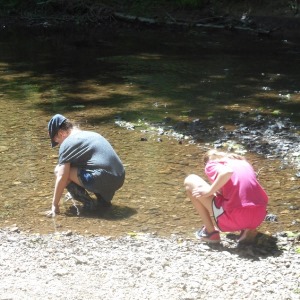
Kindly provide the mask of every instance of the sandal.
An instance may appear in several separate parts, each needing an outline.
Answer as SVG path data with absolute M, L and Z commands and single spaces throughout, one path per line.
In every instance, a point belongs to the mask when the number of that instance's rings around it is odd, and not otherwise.
M 207 232 L 205 227 L 203 226 L 200 230 L 196 231 L 195 236 L 196 234 L 196 238 L 203 242 L 210 243 L 220 243 L 221 240 L 220 237 L 219 231 L 216 230 L 210 233 Z

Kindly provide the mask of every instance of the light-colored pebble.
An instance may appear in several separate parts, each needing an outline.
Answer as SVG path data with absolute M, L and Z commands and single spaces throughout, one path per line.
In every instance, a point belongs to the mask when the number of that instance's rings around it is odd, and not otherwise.
M 90 237 L 71 234 L 60 234 L 34 236 L 2 229 L 0 233 L 0 264 L 1 268 L 0 277 L 0 300 L 9 299 L 17 300 L 22 299 L 84 299 L 153 300 L 240 299 L 268 299 L 277 300 L 300 299 L 300 254 L 293 250 L 285 251 L 275 255 L 258 255 L 252 251 L 245 249 L 241 252 L 233 247 L 220 249 L 201 244 L 196 240 L 173 236 L 169 238 L 161 238 L 145 234 L 134 236 L 126 236 L 119 238 Z

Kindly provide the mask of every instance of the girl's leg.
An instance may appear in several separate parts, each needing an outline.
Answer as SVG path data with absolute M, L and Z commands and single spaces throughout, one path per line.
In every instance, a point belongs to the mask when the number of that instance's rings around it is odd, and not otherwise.
M 200 177 L 197 175 L 192 174 L 187 177 L 186 178 L 184 182 L 185 187 L 186 189 L 187 195 L 190 199 L 196 210 L 200 216 L 208 233 L 215 231 L 215 228 L 211 217 L 212 213 L 212 202 L 213 196 L 206 197 L 202 197 L 199 199 L 195 198 L 192 194 L 192 193 L 195 188 L 202 187 L 210 185 Z
M 253 243 L 254 240 L 258 233 L 259 232 L 255 229 L 245 229 L 247 230 L 242 230 L 240 236 L 238 240 L 239 243 L 247 244 L 249 243 Z

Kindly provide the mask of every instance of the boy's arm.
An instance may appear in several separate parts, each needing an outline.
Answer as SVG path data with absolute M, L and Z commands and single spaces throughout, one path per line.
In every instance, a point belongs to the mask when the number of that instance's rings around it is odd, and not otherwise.
M 59 213 L 59 203 L 64 190 L 67 185 L 69 181 L 70 173 L 70 163 L 66 163 L 62 165 L 61 165 L 57 168 L 56 179 L 52 204 L 52 214 Z

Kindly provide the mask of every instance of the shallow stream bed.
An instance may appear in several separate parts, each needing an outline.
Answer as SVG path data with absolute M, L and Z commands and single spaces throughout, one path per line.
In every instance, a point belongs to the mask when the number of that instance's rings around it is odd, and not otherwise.
M 300 59 L 299 44 L 290 40 L 267 39 L 257 36 L 226 32 L 191 31 L 187 34 L 174 29 L 158 31 L 149 29 L 145 31 L 68 29 L 61 31 L 51 28 L 2 28 L 0 32 L 0 102 L 1 108 L 0 125 L 1 179 L 0 192 L 0 227 L 10 227 L 14 225 L 25 231 L 47 233 L 70 230 L 74 232 L 117 236 L 133 232 L 149 232 L 167 236 L 174 233 L 189 237 L 202 224 L 183 190 L 183 179 L 190 173 L 203 174 L 202 154 L 209 148 L 233 145 L 235 150 L 242 150 L 253 165 L 270 198 L 269 213 L 277 216 L 277 222 L 264 222 L 261 228 L 262 232 L 299 231 L 300 218 L 298 165 L 299 153 L 294 149 L 293 158 L 297 164 L 283 163 L 282 154 L 264 153 L 254 144 L 243 142 L 239 135 L 251 137 L 253 129 L 258 131 L 261 120 L 270 120 L 270 124 L 263 124 L 265 130 L 280 120 L 290 128 L 290 135 L 296 136 L 289 148 L 299 147 L 299 109 L 300 93 L 298 68 Z M 54 113 L 62 113 L 80 125 L 82 129 L 98 131 L 109 140 L 121 158 L 126 168 L 126 181 L 122 189 L 116 194 L 112 209 L 92 215 L 76 214 L 77 210 L 70 201 L 62 204 L 62 213 L 54 219 L 44 217 L 41 213 L 50 208 L 54 183 L 53 171 L 57 161 L 58 149 L 51 149 L 47 131 L 47 123 Z M 285 128 L 274 128 L 273 136 L 280 135 Z M 172 128 L 177 134 L 167 134 Z

